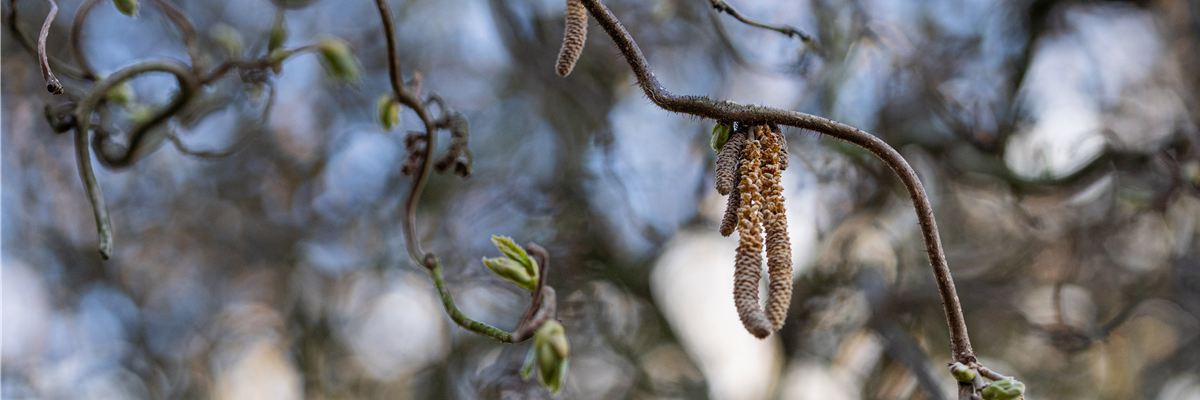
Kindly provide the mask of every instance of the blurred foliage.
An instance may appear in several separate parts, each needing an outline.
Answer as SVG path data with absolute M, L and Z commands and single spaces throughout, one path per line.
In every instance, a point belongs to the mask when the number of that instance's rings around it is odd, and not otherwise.
M 377 98 L 388 90 L 386 54 L 376 11 L 370 2 L 288 1 L 283 12 L 269 1 L 176 2 L 200 32 L 239 32 L 241 51 L 261 52 L 277 40 L 300 46 L 327 36 L 344 39 L 362 63 L 339 64 L 359 79 L 353 87 L 325 78 L 318 57 L 290 59 L 272 80 L 273 104 L 235 76 L 224 78 L 177 127 L 182 144 L 199 151 L 237 150 L 224 158 L 197 158 L 167 146 L 124 171 L 98 169 L 116 232 L 117 251 L 109 262 L 98 259 L 90 209 L 75 170 L 70 137 L 53 133 L 42 108 L 62 101 L 46 93 L 34 58 L 17 46 L 7 24 L 3 36 L 3 398 L 549 398 L 549 392 L 518 373 L 530 344 L 506 346 L 454 327 L 444 315 L 425 270 L 407 260 L 399 218 L 410 181 L 401 175 L 403 131 L 422 128 L 409 110 L 391 134 L 380 129 Z M 1194 1 L 938 0 L 834 0 L 735 2 L 743 15 L 804 28 L 822 44 L 818 52 L 780 34 L 740 25 L 699 0 L 608 1 L 671 90 L 806 111 L 852 124 L 884 138 L 911 160 L 931 194 L 977 352 L 988 365 L 1027 383 L 1027 398 L 1180 399 L 1200 397 L 1200 71 L 1200 4 Z M 945 321 L 907 195 L 886 167 L 855 148 L 789 130 L 793 170 L 792 221 L 813 234 L 794 231 L 799 269 L 791 314 L 769 358 L 741 359 L 776 365 L 758 387 L 738 386 L 711 375 L 713 360 L 681 322 L 710 312 L 694 307 L 682 316 L 651 273 L 669 264 L 671 251 L 716 233 L 720 200 L 712 189 L 711 121 L 698 121 L 657 110 L 637 92 L 627 66 L 598 28 L 569 79 L 553 73 L 563 25 L 560 1 L 393 0 L 402 66 L 470 120 L 474 169 L 469 180 L 439 175 L 432 180 L 418 214 L 424 242 L 443 258 L 449 285 L 464 313 L 490 324 L 510 328 L 522 314 L 528 293 L 496 276 L 475 259 L 494 254 L 491 233 L 541 243 L 555 260 L 547 279 L 559 291 L 559 315 L 570 339 L 571 363 L 562 398 L 946 398 L 953 394 Z M 130 20 L 105 2 L 94 10 L 83 33 L 83 46 L 96 70 L 107 73 L 141 59 L 187 57 L 172 25 L 150 5 Z M 166 104 L 175 89 L 173 77 L 154 73 L 130 81 L 129 97 L 146 104 Z M 47 48 L 69 64 L 69 23 L 81 1 L 63 0 Z M 43 1 L 17 1 L 22 32 L 35 33 L 48 7 Z M 225 59 L 227 43 L 201 34 L 202 65 Z M 128 128 L 131 114 L 115 107 L 109 123 Z M 703 292 L 729 302 L 727 291 Z

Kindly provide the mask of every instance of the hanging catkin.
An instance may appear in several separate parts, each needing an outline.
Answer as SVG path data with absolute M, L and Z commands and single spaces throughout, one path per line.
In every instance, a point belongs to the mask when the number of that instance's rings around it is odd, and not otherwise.
M 743 158 L 739 170 L 741 177 L 738 189 L 740 197 L 740 204 L 738 208 L 738 220 L 739 244 L 735 261 L 734 292 L 735 307 L 744 326 L 751 334 L 759 338 L 766 338 L 772 331 L 772 325 L 767 319 L 759 303 L 759 288 L 762 271 L 762 253 L 764 248 L 761 209 L 763 202 L 761 190 L 762 181 L 760 171 L 761 154 L 759 141 L 752 134 L 746 142 L 743 149 Z
M 728 196 L 726 208 L 719 229 L 721 236 L 730 236 L 738 228 L 739 218 L 738 212 L 741 202 L 741 197 L 740 192 L 736 186 Z
M 781 150 L 781 146 L 785 145 L 781 135 L 764 126 L 760 130 L 763 137 L 762 184 L 764 203 L 762 212 L 764 229 L 766 234 L 766 246 L 769 281 L 766 315 L 771 324 L 773 330 L 778 330 L 783 326 L 790 303 L 793 288 L 790 240 L 787 231 L 787 222 L 781 178 L 782 169 L 786 167 L 787 153 Z
M 566 23 L 563 42 L 557 62 L 556 71 L 559 75 L 565 77 L 570 74 L 584 47 L 587 34 L 588 19 L 587 12 L 580 0 L 566 0 Z
M 746 130 L 740 129 L 732 134 L 718 153 L 716 161 L 715 174 L 715 186 L 718 192 L 722 195 L 729 195 L 736 187 L 738 179 L 737 173 L 738 169 L 738 162 L 742 158 L 741 153 L 743 145 L 746 139 Z

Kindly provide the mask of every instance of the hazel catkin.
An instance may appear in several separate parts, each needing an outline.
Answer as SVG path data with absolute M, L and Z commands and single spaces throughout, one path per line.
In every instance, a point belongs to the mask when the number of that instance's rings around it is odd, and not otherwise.
M 580 0 L 566 0 L 566 23 L 563 42 L 557 62 L 556 71 L 560 76 L 566 77 L 571 73 L 584 47 L 587 34 L 588 19 L 587 12 Z

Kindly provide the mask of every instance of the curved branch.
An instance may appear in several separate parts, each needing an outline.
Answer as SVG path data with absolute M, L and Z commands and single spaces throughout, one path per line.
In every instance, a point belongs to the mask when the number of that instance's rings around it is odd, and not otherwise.
M 47 84 L 47 90 L 53 94 L 63 94 L 63 87 L 59 80 L 53 75 L 46 52 L 46 43 L 49 31 L 58 10 L 57 3 L 53 0 L 46 0 L 50 5 L 50 10 L 44 21 L 38 37 L 37 48 L 39 63 L 43 77 Z M 15 15 L 15 6 L 12 13 Z
M 718 101 L 702 96 L 681 96 L 670 93 L 657 80 L 640 50 L 629 34 L 608 8 L 598 0 L 582 0 L 592 15 L 612 39 L 627 61 L 645 95 L 658 106 L 666 110 L 722 121 L 736 121 L 752 124 L 775 123 L 815 131 L 859 146 L 873 153 L 894 171 L 909 192 L 919 220 L 931 265 L 939 289 L 951 336 L 951 349 L 955 360 L 966 364 L 975 361 L 960 303 L 944 255 L 932 209 L 926 193 L 914 170 L 899 153 L 882 140 L 859 129 L 828 119 L 798 112 L 754 105 L 748 106 L 726 101 Z
M 75 131 L 75 145 L 77 168 L 92 206 L 99 237 L 99 251 L 102 258 L 107 259 L 111 256 L 113 247 L 111 226 L 102 192 L 97 182 L 92 166 L 88 147 L 91 115 L 111 88 L 139 74 L 149 72 L 164 72 L 171 73 L 179 77 L 181 94 L 176 99 L 190 97 L 193 78 L 190 70 L 181 62 L 169 61 L 150 61 L 137 64 L 118 71 L 98 82 L 84 95 L 75 111 L 76 126 Z M 147 123 L 144 127 L 148 129 L 153 124 Z
M 83 23 L 91 10 L 100 0 L 85 0 L 80 6 L 76 14 L 70 34 L 70 41 L 72 50 L 82 78 L 89 80 L 96 80 L 97 77 L 93 70 L 84 53 L 81 44 L 81 39 Z
M 37 45 L 30 40 L 20 28 L 18 24 L 18 20 L 16 0 L 9 0 L 10 13 L 7 16 L 8 28 L 15 38 L 17 43 L 40 62 L 43 54 L 39 54 L 37 50 Z M 57 71 L 61 75 L 77 79 L 82 79 L 78 70 L 61 60 L 49 55 L 48 53 L 43 53 L 46 57 L 46 62 L 51 69 Z
M 140 74 L 152 72 L 167 72 L 175 75 L 180 89 L 168 105 L 159 110 L 147 120 L 136 125 L 130 130 L 124 151 L 119 154 L 111 154 L 102 150 L 104 141 L 111 139 L 97 135 L 93 139 L 93 146 L 98 156 L 108 167 L 117 168 L 128 167 L 145 155 L 148 148 L 145 142 L 150 131 L 166 121 L 180 111 L 191 99 L 196 89 L 199 85 L 195 76 L 184 64 L 174 61 L 151 61 L 125 68 L 103 79 L 90 89 L 81 101 L 76 117 L 82 127 L 86 128 L 86 123 L 82 119 L 90 118 L 92 111 L 104 98 L 111 88 Z
M 98 78 L 82 49 L 81 38 L 84 22 L 91 10 L 100 0 L 85 0 L 76 13 L 70 37 L 71 46 L 83 79 L 94 80 Z M 200 67 L 195 63 L 200 59 L 198 47 L 196 45 L 196 32 L 194 27 L 184 14 L 170 4 L 162 0 L 154 0 L 168 19 L 179 28 L 187 53 L 192 64 L 191 70 L 199 71 Z

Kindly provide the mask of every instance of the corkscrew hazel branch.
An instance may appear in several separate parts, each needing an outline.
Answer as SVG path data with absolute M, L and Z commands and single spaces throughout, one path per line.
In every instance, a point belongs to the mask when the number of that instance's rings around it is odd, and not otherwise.
M 423 189 L 433 169 L 435 159 L 429 155 L 430 149 L 436 148 L 436 135 L 439 125 L 444 125 L 452 131 L 461 130 L 459 137 L 465 142 L 467 129 L 463 115 L 451 112 L 440 97 L 432 93 L 427 101 L 419 101 L 420 82 L 419 75 L 415 75 L 411 86 L 405 85 L 402 79 L 396 43 L 393 16 L 386 0 L 376 0 L 385 34 L 388 62 L 389 78 L 395 100 L 414 111 L 425 125 L 425 132 L 412 132 L 408 138 L 411 158 L 415 150 L 419 166 L 414 164 L 414 181 L 406 202 L 403 223 L 406 249 L 413 261 L 429 270 L 446 312 L 455 323 L 466 330 L 506 343 L 518 343 L 529 339 L 544 322 L 556 315 L 556 300 L 554 290 L 545 284 L 549 263 L 548 253 L 541 246 L 531 243 L 523 249 L 538 260 L 539 276 L 536 289 L 532 293 L 532 301 L 513 333 L 492 326 L 467 317 L 457 308 L 445 282 L 442 264 L 437 256 L 422 250 L 415 222 L 417 209 Z M 427 104 L 437 104 L 442 111 L 444 121 L 434 120 Z
M 614 42 L 631 68 L 645 95 L 654 103 L 665 110 L 721 121 L 739 121 L 749 123 L 772 123 L 810 130 L 862 147 L 880 159 L 896 174 L 910 194 L 920 225 L 927 252 L 943 304 L 951 337 L 951 349 L 954 360 L 966 364 L 977 361 L 970 342 L 960 302 L 944 255 L 932 209 L 926 193 L 914 170 L 901 155 L 884 141 L 859 129 L 825 118 L 788 110 L 752 105 L 742 105 L 726 101 L 719 101 L 703 96 L 680 96 L 667 91 L 655 77 L 637 44 L 608 8 L 599 0 L 581 0 L 592 16 Z

